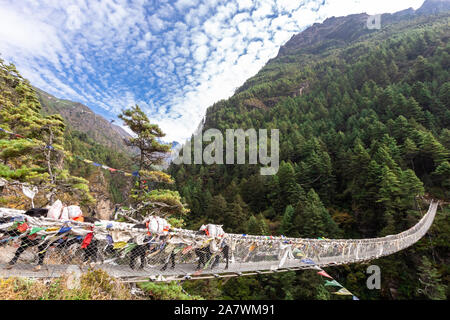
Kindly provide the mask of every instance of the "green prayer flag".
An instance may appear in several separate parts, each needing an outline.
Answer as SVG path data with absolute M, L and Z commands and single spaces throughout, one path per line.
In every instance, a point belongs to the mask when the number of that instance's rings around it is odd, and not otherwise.
M 340 284 L 335 280 L 330 281 L 326 280 L 325 281 L 325 286 L 333 286 L 342 287 L 342 285 Z
M 45 229 L 44 227 L 33 227 L 30 232 L 29 235 L 31 235 L 35 233 Z
M 125 253 L 127 253 L 131 251 L 131 250 L 137 246 L 137 244 L 133 243 L 129 243 L 124 250 Z

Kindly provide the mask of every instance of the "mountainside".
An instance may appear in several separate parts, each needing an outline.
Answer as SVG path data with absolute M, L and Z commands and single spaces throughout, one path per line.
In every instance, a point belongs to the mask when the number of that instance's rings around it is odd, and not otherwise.
M 34 88 L 38 95 L 42 108 L 43 113 L 48 114 L 60 114 L 67 122 L 70 128 L 85 133 L 96 142 L 113 149 L 117 151 L 125 152 L 129 152 L 129 148 L 124 144 L 123 139 L 131 137 L 123 128 L 112 123 L 100 115 L 96 114 L 88 107 L 80 103 L 62 99 L 59 99 L 37 88 Z
M 190 207 L 189 226 L 195 228 L 204 223 L 222 224 L 226 232 L 281 235 L 311 238 L 323 237 L 364 238 L 388 235 L 403 231 L 414 224 L 421 215 L 418 195 L 428 195 L 436 198 L 450 200 L 450 178 L 450 46 L 448 42 L 450 31 L 448 1 L 426 1 L 419 10 L 406 10 L 390 15 L 382 15 L 380 30 L 366 29 L 367 14 L 360 14 L 328 19 L 322 24 L 317 24 L 294 36 L 259 73 L 245 82 L 231 98 L 217 102 L 207 110 L 203 131 L 213 127 L 223 132 L 229 128 L 280 129 L 280 168 L 275 176 L 260 176 L 258 165 L 172 165 L 169 170 Z M 442 207 L 430 232 L 431 237 L 400 253 L 374 261 L 382 270 L 382 290 L 366 290 L 365 266 L 357 265 L 333 269 L 345 286 L 364 299 L 444 299 L 448 294 L 449 264 L 448 255 L 450 209 Z M 316 280 L 314 272 L 301 272 L 249 280 L 231 280 L 220 287 L 222 296 L 229 298 L 282 299 L 328 299 L 327 290 Z
M 349 44 L 355 41 L 359 41 L 369 37 L 372 33 L 377 32 L 376 29 L 368 29 L 366 26 L 369 15 L 365 13 L 361 13 L 340 17 L 332 17 L 328 18 L 321 23 L 316 23 L 302 32 L 293 36 L 288 42 L 281 47 L 277 56 L 275 59 L 291 54 L 297 51 L 315 53 L 319 53 L 325 49 L 331 47 L 341 47 Z M 380 23 L 384 30 L 391 24 L 413 19 L 422 16 L 427 16 L 424 21 L 434 18 L 432 16 L 450 10 L 450 0 L 427 0 L 419 9 L 415 10 L 411 8 L 407 9 L 391 14 L 382 14 L 380 18 Z

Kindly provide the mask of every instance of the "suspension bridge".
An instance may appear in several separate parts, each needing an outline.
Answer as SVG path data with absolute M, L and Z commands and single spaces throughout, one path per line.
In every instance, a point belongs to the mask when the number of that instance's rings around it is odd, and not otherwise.
M 307 269 L 320 269 L 325 267 L 365 262 L 398 252 L 414 244 L 426 234 L 434 220 L 439 202 L 431 200 L 426 214 L 412 227 L 398 234 L 383 237 L 366 239 L 314 239 L 228 234 L 221 239 L 214 239 L 191 230 L 172 228 L 167 236 L 149 235 L 147 229 L 137 228 L 129 223 L 102 220 L 93 224 L 76 221 L 65 221 L 25 216 L 24 211 L 0 207 L 0 217 L 11 221 L 0 225 L 0 235 L 20 223 L 27 222 L 28 229 L 15 236 L 0 240 L 0 277 L 53 278 L 74 272 L 80 274 L 90 267 L 102 269 L 112 276 L 127 282 L 184 280 L 244 276 Z M 8 263 L 25 237 L 29 237 L 31 232 L 36 234 L 45 248 L 45 258 L 41 269 L 36 271 L 33 267 L 38 255 L 36 246 L 26 248 L 17 263 L 8 269 Z M 142 264 L 142 268 L 131 268 L 130 263 L 130 252 L 139 247 L 145 252 L 137 258 Z M 80 242 L 70 243 L 70 239 L 84 238 L 89 234 L 97 241 L 95 246 L 80 249 Z M 95 250 L 95 261 L 83 262 L 82 255 L 88 250 Z M 223 244 L 226 243 L 229 262 L 227 266 L 223 253 Z M 198 260 L 203 259 L 205 263 L 199 269 Z M 213 248 L 208 251 L 203 248 Z

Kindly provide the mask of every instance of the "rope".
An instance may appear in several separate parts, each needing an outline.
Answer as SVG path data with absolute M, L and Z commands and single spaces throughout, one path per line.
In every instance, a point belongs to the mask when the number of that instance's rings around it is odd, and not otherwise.
M 132 177 L 130 176 L 139 177 L 139 172 L 137 171 L 129 172 L 122 170 L 116 169 L 93 161 L 82 157 L 77 155 L 75 155 L 68 151 L 66 151 L 67 153 L 75 158 L 84 162 L 109 171 L 112 173 L 121 173 L 127 176 Z M 0 127 L 0 132 L 4 132 L 8 134 L 12 135 L 18 138 L 24 139 L 31 142 L 36 142 L 41 144 L 45 149 L 54 150 L 54 147 L 44 142 L 39 140 L 35 140 L 28 138 L 27 138 L 22 135 L 12 132 L 9 131 Z

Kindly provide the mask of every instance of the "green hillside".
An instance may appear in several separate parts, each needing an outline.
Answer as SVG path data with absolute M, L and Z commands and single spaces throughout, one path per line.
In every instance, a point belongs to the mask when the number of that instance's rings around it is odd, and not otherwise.
M 229 128 L 280 129 L 280 168 L 275 176 L 260 176 L 258 165 L 171 165 L 170 172 L 191 209 L 189 226 L 195 228 L 205 222 L 223 224 L 226 231 L 253 234 L 279 234 L 298 237 L 324 237 L 367 238 L 400 232 L 413 225 L 421 215 L 414 196 L 424 194 L 441 199 L 450 200 L 450 142 L 449 11 L 430 14 L 425 9 L 382 16 L 382 28 L 378 30 L 364 30 L 366 14 L 327 19 L 322 25 L 315 25 L 291 39 L 259 73 L 247 81 L 231 98 L 217 102 L 208 109 L 203 129 L 216 128 L 224 132 Z M 383 269 L 382 291 L 366 289 L 365 265 L 340 267 L 332 270 L 349 289 L 366 299 L 415 299 L 419 298 L 444 299 L 448 293 L 449 271 L 448 249 L 449 237 L 449 208 L 439 212 L 429 236 L 405 251 L 373 262 Z M 331 297 L 312 271 L 230 280 L 224 284 L 216 283 L 221 289 L 213 295 L 228 298 L 326 299 Z

